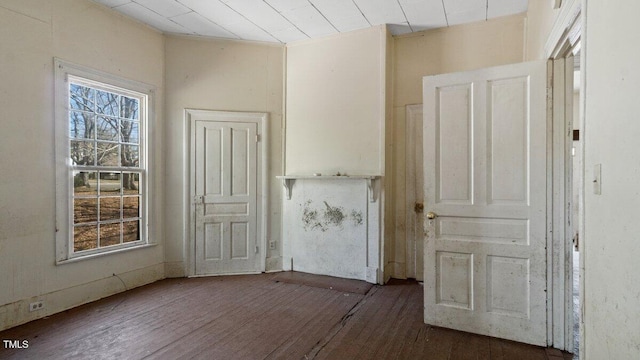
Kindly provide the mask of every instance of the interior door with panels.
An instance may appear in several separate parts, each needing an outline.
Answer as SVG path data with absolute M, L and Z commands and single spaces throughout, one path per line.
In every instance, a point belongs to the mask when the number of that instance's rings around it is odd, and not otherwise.
M 425 209 L 427 213 L 427 240 L 425 244 L 425 322 L 434 325 L 539 345 L 547 345 L 546 266 L 547 171 L 546 62 L 536 62 L 509 65 L 474 71 L 425 77 L 423 86 L 424 104 L 424 153 Z
M 193 149 L 192 170 L 195 213 L 195 275 L 210 275 L 261 272 L 261 259 L 260 242 L 258 238 L 260 220 L 258 198 L 258 132 L 259 124 L 255 122 L 233 121 L 233 117 L 222 121 L 203 119 L 192 122 Z

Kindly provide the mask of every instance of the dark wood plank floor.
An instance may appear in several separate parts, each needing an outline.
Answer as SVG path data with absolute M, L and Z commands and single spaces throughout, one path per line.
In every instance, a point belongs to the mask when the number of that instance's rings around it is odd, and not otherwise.
M 0 340 L 28 340 L 28 349 L 5 349 L 0 345 L 0 359 L 481 359 L 520 360 L 571 359 L 570 354 L 508 341 L 428 326 L 422 323 L 422 287 L 416 282 L 395 280 L 384 286 L 374 286 L 365 294 L 295 283 L 278 282 L 275 274 L 164 280 L 11 329 L 0 333 Z

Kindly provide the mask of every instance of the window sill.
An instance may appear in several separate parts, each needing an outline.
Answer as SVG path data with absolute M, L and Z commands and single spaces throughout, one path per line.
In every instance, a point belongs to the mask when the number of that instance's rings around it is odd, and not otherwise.
M 158 245 L 155 243 L 151 243 L 149 244 L 145 244 L 133 246 L 125 247 L 119 249 L 115 249 L 110 251 L 101 252 L 90 254 L 78 256 L 62 260 L 57 260 L 55 265 L 61 265 L 78 262 L 105 256 L 118 254 L 135 250 L 155 247 Z

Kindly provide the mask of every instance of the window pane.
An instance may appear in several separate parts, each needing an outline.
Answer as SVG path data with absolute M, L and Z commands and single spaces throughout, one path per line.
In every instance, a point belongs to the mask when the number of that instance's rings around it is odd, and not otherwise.
M 100 197 L 100 221 L 117 220 L 121 219 L 121 197 Z
M 135 218 L 140 217 L 140 201 L 138 196 L 131 197 L 123 197 L 123 218 Z
M 123 223 L 123 240 L 124 242 L 128 242 L 140 240 L 141 236 L 140 235 L 140 230 L 139 221 L 127 221 Z
M 66 119 L 68 127 L 68 140 L 64 140 L 69 147 L 67 181 L 72 180 L 73 190 L 69 199 L 72 203 L 73 251 L 100 250 L 105 247 L 107 252 L 122 246 L 124 242 L 142 241 L 142 229 L 146 224 L 142 217 L 145 201 L 142 190 L 145 170 L 141 160 L 145 138 L 141 131 L 145 127 L 142 116 L 146 110 L 145 95 L 121 91 L 108 85 L 120 86 L 123 84 L 102 84 L 89 79 L 78 79 L 71 73 L 68 88 L 69 100 Z
M 120 243 L 121 227 L 121 223 L 117 223 L 109 224 L 100 224 L 100 246 L 102 247 L 121 244 Z
M 139 124 L 137 121 L 133 121 L 121 120 L 121 126 L 120 130 L 121 134 L 121 141 L 125 143 L 130 143 L 139 144 Z
M 122 167 L 139 167 L 139 146 L 131 145 L 122 145 Z
M 98 218 L 98 202 L 97 198 L 74 198 L 74 224 L 80 223 L 97 222 Z
M 70 144 L 70 157 L 74 165 L 87 165 L 91 166 L 94 165 L 95 157 L 94 141 L 74 141 L 72 140 Z
M 78 139 L 94 139 L 94 130 L 95 126 L 93 114 L 81 113 L 83 112 L 72 111 L 69 115 L 69 123 L 70 137 Z
M 136 194 L 140 194 L 139 177 L 140 175 L 137 173 L 126 173 L 126 172 L 122 174 L 123 178 L 123 192 L 125 195 Z
M 97 248 L 97 233 L 98 225 L 91 225 L 87 226 L 74 226 L 74 251 L 79 251 L 92 249 Z
M 123 96 L 121 98 L 121 118 L 132 119 L 137 120 L 139 117 L 139 103 L 138 99 L 131 98 Z
M 103 114 L 108 116 L 119 117 L 119 96 L 115 94 L 108 92 L 96 90 L 96 113 Z
M 97 195 L 97 172 L 90 172 L 74 171 L 74 176 L 73 180 L 74 186 L 74 196 L 86 196 Z
M 118 144 L 101 142 L 97 142 L 97 166 L 119 166 L 119 151 L 120 145 Z
M 100 140 L 114 141 L 118 141 L 118 120 L 115 118 L 110 118 L 101 116 L 97 116 L 97 139 Z
M 94 89 L 71 83 L 70 86 L 70 108 L 76 110 L 93 111 L 94 109 L 95 92 Z
M 100 195 L 105 196 L 110 196 L 120 195 L 121 185 L 121 173 L 117 172 L 100 172 L 100 183 L 99 187 L 100 191 Z

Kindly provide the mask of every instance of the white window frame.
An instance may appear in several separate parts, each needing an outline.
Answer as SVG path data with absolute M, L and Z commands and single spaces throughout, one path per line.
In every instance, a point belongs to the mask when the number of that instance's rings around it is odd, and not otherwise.
M 150 207 L 153 181 L 150 180 L 151 168 L 152 141 L 149 130 L 154 124 L 154 106 L 155 87 L 150 85 L 135 81 L 124 79 L 116 76 L 54 58 L 55 80 L 55 162 L 56 180 L 56 263 L 60 264 L 147 247 L 155 245 L 151 242 L 148 211 Z M 140 239 L 136 241 L 100 248 L 75 252 L 73 240 L 73 171 L 82 170 L 73 166 L 69 153 L 70 142 L 69 113 L 70 78 L 81 85 L 84 79 L 90 87 L 124 94 L 137 95 L 141 98 L 140 107 L 139 151 L 140 163 L 138 168 L 130 169 L 140 173 L 140 221 L 139 225 Z M 99 171 L 94 166 L 90 171 Z

